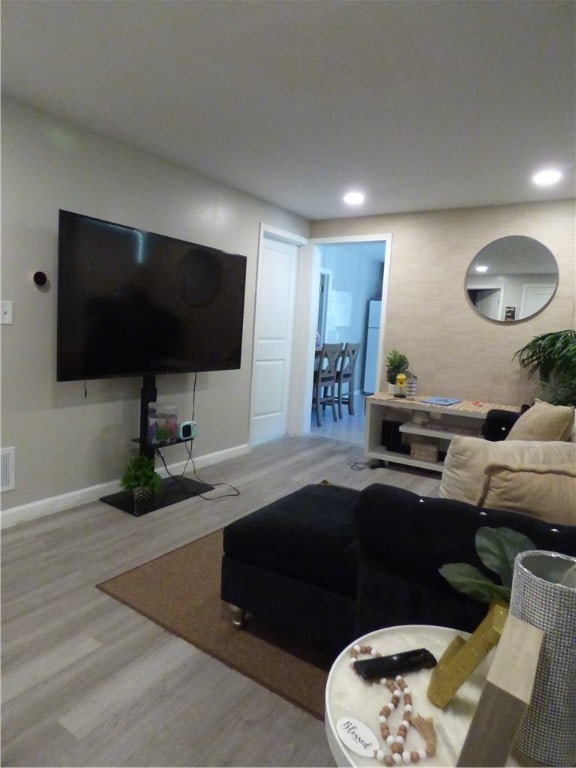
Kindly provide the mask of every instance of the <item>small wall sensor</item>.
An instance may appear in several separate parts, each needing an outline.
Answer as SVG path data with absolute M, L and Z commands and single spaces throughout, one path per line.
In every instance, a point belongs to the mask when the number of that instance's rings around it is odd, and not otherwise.
M 33 276 L 34 284 L 39 288 L 46 288 L 49 282 L 46 273 L 42 271 L 36 271 Z

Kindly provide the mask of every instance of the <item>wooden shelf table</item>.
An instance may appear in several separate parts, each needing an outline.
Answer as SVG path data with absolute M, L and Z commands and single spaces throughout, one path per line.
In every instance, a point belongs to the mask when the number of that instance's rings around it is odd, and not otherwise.
M 437 405 L 425 402 L 432 395 L 424 395 L 411 398 L 399 398 L 387 393 L 378 393 L 366 398 L 365 454 L 369 458 L 440 472 L 444 464 L 438 454 L 446 452 L 453 437 L 459 435 L 480 437 L 487 413 L 493 409 L 507 410 L 513 412 L 520 412 L 519 406 L 462 400 L 452 405 Z M 391 422 L 397 425 L 400 435 L 404 435 L 402 450 L 394 450 L 383 444 L 382 430 L 383 422 Z M 430 459 L 421 457 L 427 451 L 431 454 Z

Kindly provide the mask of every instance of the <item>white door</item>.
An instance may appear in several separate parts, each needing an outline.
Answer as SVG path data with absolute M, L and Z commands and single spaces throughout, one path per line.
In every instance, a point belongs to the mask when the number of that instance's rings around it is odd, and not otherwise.
M 528 284 L 523 287 L 519 319 L 527 318 L 540 311 L 550 300 L 554 294 L 555 288 L 555 284 L 546 284 L 540 285 Z
M 255 322 L 251 412 L 251 445 L 287 435 L 293 343 L 294 312 L 298 255 L 298 245 L 265 235 L 262 241 L 259 255 L 257 296 Z

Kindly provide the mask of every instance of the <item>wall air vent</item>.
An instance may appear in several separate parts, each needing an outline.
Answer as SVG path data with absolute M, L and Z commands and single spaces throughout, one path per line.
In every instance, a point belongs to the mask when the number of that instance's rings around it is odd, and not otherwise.
M 0 491 L 7 491 L 15 488 L 15 447 L 7 447 L 0 450 Z

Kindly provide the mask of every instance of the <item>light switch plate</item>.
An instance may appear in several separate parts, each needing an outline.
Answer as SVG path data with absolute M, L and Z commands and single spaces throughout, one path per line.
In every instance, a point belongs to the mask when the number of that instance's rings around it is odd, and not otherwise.
M 0 303 L 0 324 L 13 324 L 13 305 L 12 301 L 2 300 Z

